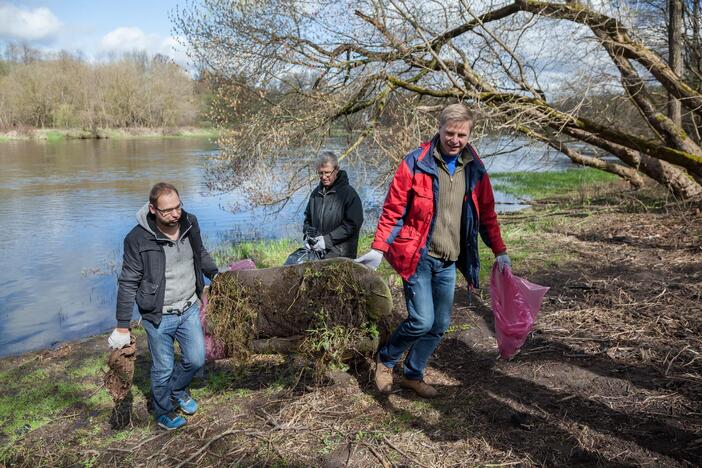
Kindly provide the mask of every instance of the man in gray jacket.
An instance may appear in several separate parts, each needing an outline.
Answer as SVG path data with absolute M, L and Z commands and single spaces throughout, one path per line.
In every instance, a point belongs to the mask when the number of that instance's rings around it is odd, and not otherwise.
M 189 416 L 197 411 L 197 403 L 185 392 L 194 375 L 205 363 L 204 337 L 199 318 L 200 297 L 204 287 L 203 274 L 213 280 L 219 271 L 202 242 L 199 226 L 195 216 L 184 211 L 177 189 L 173 185 L 161 182 L 151 189 L 148 203 L 137 212 L 138 225 L 125 237 L 122 270 L 118 280 L 119 285 L 116 310 L 117 326 L 107 341 L 112 349 L 119 349 L 130 343 L 129 326 L 135 302 L 143 320 L 152 359 L 151 386 L 154 416 L 159 426 L 167 430 L 177 429 L 188 423 L 185 418 L 174 413 L 177 408 Z M 180 362 L 174 362 L 174 340 L 178 340 L 182 356 Z

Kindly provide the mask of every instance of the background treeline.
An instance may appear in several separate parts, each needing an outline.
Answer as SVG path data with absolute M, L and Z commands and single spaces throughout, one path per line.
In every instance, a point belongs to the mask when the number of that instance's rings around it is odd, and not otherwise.
M 206 106 L 207 94 L 205 87 L 167 57 L 161 55 L 149 56 L 144 53 L 127 54 L 99 63 L 89 61 L 79 55 L 63 52 L 47 55 L 25 46 L 9 45 L 4 48 L 0 62 L 0 128 L 5 130 L 24 127 L 45 128 L 77 128 L 172 127 L 198 124 Z

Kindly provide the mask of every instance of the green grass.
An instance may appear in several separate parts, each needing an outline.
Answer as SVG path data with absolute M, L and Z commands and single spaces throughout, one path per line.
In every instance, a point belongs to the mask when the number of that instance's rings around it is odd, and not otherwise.
M 326 455 L 332 452 L 340 445 L 342 441 L 342 437 L 339 433 L 332 432 L 327 435 L 323 436 L 321 440 L 322 447 L 318 451 L 321 455 Z
M 104 438 L 104 442 L 106 446 L 112 443 L 117 442 L 121 442 L 129 439 L 133 437 L 137 437 L 140 438 L 148 436 L 151 432 L 149 430 L 144 428 L 135 427 L 133 428 L 119 430 L 108 436 Z
M 550 172 L 494 173 L 490 175 L 494 189 L 519 197 L 540 198 L 563 194 L 565 192 L 576 192 L 582 187 L 615 181 L 619 178 L 613 174 L 590 168 L 579 168 L 562 171 Z
M 276 266 L 282 266 L 289 255 L 291 253 L 298 248 L 302 247 L 302 242 L 290 239 L 282 239 L 280 240 L 271 240 L 247 242 L 222 246 L 214 250 L 213 254 L 215 261 L 218 265 L 227 265 L 234 261 L 248 258 L 253 260 L 256 264 L 258 268 L 266 268 Z
M 160 128 L 149 129 L 139 128 L 100 128 L 96 130 L 97 138 L 107 138 L 116 140 L 137 139 L 173 139 L 206 138 L 213 139 L 220 136 L 220 129 L 207 127 L 203 128 L 195 127 L 178 127 L 171 129 L 167 129 L 165 135 Z M 0 143 L 16 140 L 32 140 L 45 141 L 51 143 L 74 139 L 87 139 L 96 138 L 92 130 L 80 128 L 58 128 L 56 129 L 34 129 L 25 134 L 15 134 L 11 137 L 6 135 L 0 135 Z
M 100 130 L 99 133 L 110 139 L 116 140 L 137 139 L 176 139 L 199 138 L 216 138 L 220 135 L 220 131 L 215 128 L 175 128 L 169 131 L 173 132 L 164 134 L 161 129 L 155 129 L 147 130 L 142 132 L 127 128 L 116 128 L 114 129 L 108 129 Z
M 217 265 L 223 266 L 242 259 L 252 259 L 258 268 L 264 268 L 282 266 L 289 255 L 297 249 L 303 246 L 302 241 L 293 239 L 281 239 L 277 240 L 251 241 L 238 244 L 223 245 L 214 249 L 212 254 Z M 359 256 L 369 251 L 375 233 L 364 233 L 359 237 L 358 252 Z M 399 278 L 387 262 L 383 261 L 378 270 L 381 275 L 387 279 L 392 276 L 396 283 L 400 282 Z
M 231 373 L 222 371 L 216 371 L 208 374 L 205 382 L 206 386 L 199 389 L 193 389 L 193 397 L 208 396 L 223 392 L 231 387 L 233 383 L 233 377 Z
M 68 408 L 92 395 L 87 401 L 91 406 L 109 408 L 112 402 L 106 392 L 97 392 L 96 377 L 100 375 L 104 362 L 103 356 L 89 358 L 78 363 L 69 369 L 62 367 L 62 363 L 33 369 L 32 364 L 22 365 L 11 370 L 0 372 L 0 380 L 3 388 L 0 392 L 0 428 L 7 437 L 10 444 L 25 433 L 37 429 L 65 412 Z
M 24 378 L 16 379 L 14 384 L 4 386 L 7 392 L 0 400 L 0 424 L 3 428 L 3 432 L 11 438 L 18 436 L 25 432 L 24 428 L 35 430 L 51 420 L 53 416 L 80 400 L 85 392 L 81 384 L 55 383 L 53 379 L 34 378 L 31 374 Z
M 80 367 L 70 370 L 69 373 L 72 379 L 80 379 L 93 377 L 97 375 L 101 375 L 101 371 L 108 369 L 104 355 L 97 355 L 87 359 L 82 362 Z
M 450 325 L 446 332 L 446 334 L 451 334 L 463 331 L 466 331 L 471 329 L 471 325 L 467 324 L 454 324 Z
M 50 130 L 45 133 L 45 135 L 47 142 L 57 142 L 62 141 L 66 139 L 66 137 L 65 133 L 60 131 Z
M 218 128 L 209 128 L 199 128 L 191 130 L 185 130 L 180 132 L 177 136 L 178 138 L 205 137 L 216 138 L 220 136 L 221 132 Z
M 556 226 L 564 222 L 571 222 L 564 216 L 557 213 L 557 208 L 541 210 L 539 215 L 534 214 L 533 219 L 527 220 L 521 219 L 516 222 L 510 221 L 510 215 L 500 215 L 501 232 L 503 240 L 507 246 L 508 254 L 515 269 L 524 273 L 537 268 L 544 269 L 555 268 L 571 259 L 571 254 L 563 251 L 555 252 L 551 249 L 548 240 L 544 239 L 545 234 L 555 229 Z M 489 278 L 495 257 L 492 251 L 479 239 L 479 251 L 481 268 L 479 278 L 481 288 L 485 289 L 489 284 Z M 530 211 L 520 212 L 520 216 L 530 216 Z

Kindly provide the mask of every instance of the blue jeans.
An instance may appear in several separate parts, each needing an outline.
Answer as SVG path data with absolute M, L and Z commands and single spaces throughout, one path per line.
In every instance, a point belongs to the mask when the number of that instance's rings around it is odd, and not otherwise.
M 379 351 L 379 361 L 387 367 L 393 368 L 405 351 L 410 349 L 404 361 L 404 377 L 413 380 L 422 380 L 427 362 L 439 343 L 444 333 L 449 327 L 453 302 L 456 277 L 455 262 L 446 261 L 425 255 L 418 264 L 414 283 L 404 282 L 404 294 L 409 315 L 394 331 L 387 342 Z
M 181 315 L 170 314 L 164 315 L 158 327 L 146 320 L 143 323 L 148 339 L 148 346 L 152 357 L 151 380 L 153 411 L 155 418 L 173 411 L 174 407 L 173 399 L 185 397 L 187 388 L 196 372 L 204 366 L 205 356 L 204 336 L 199 317 L 199 310 L 200 302 L 197 301 Z M 174 362 L 174 339 L 179 342 L 181 353 L 181 358 L 180 362 Z

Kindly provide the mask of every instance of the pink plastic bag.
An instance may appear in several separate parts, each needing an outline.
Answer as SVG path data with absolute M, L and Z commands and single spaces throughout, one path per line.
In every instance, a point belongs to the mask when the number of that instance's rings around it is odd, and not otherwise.
M 215 360 L 225 358 L 225 351 L 222 345 L 216 341 L 207 328 L 206 323 L 207 306 L 208 300 L 207 296 L 203 295 L 199 312 L 199 316 L 205 339 L 205 354 L 206 362 L 211 362 Z M 235 271 L 249 269 L 256 269 L 255 263 L 249 259 L 245 259 L 231 263 L 228 267 L 228 271 Z
M 498 347 L 500 354 L 503 358 L 510 358 L 519 350 L 524 343 L 534 323 L 544 296 L 549 288 L 532 283 L 512 274 L 511 268 L 506 268 L 501 273 L 496 262 L 492 270 L 490 288 L 493 314 L 495 319 L 495 328 Z

